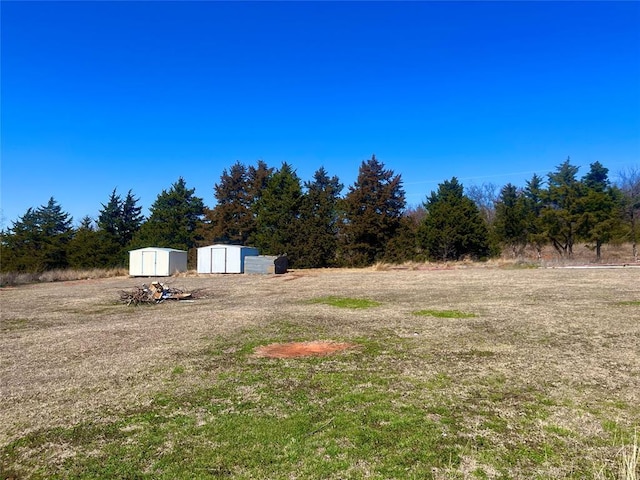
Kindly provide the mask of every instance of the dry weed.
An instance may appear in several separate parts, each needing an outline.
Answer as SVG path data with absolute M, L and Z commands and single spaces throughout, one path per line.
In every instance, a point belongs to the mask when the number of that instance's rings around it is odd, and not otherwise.
M 622 448 L 620 452 L 620 460 L 621 464 L 620 471 L 620 478 L 623 480 L 637 480 L 640 473 L 640 447 L 638 439 L 638 432 L 635 428 L 633 441 L 631 445 L 628 445 Z
M 44 272 L 32 273 L 4 272 L 0 275 L 0 287 L 23 285 L 33 283 L 39 283 L 60 282 L 81 280 L 120 277 L 128 275 L 128 270 L 124 268 L 114 268 L 100 269 L 96 268 L 94 269 L 75 270 L 73 269 L 57 269 Z

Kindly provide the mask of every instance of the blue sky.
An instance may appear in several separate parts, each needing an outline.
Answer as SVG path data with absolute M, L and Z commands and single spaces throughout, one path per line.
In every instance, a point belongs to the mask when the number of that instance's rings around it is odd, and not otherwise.
M 85 214 L 95 218 L 115 187 L 123 196 L 131 188 L 148 215 L 148 206 L 181 175 L 209 207 L 214 205 L 213 188 L 223 170 L 237 161 L 252 165 L 260 159 L 275 167 L 290 162 L 304 182 L 322 165 L 347 186 L 355 181 L 360 163 L 374 155 L 403 178 L 409 205 L 418 205 L 440 183 L 456 175 L 464 185 L 523 183 L 535 172 L 544 176 L 569 156 L 582 176 L 596 160 L 608 167 L 611 174 L 640 165 L 640 2 L 126 2 L 1 2 L 1 213 L 4 226 L 53 197 L 78 222 Z

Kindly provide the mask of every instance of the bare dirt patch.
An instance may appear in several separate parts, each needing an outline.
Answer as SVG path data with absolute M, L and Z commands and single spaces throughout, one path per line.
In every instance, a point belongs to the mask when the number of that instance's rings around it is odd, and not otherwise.
M 344 343 L 339 343 L 327 341 L 312 341 L 310 342 L 302 342 L 276 343 L 258 347 L 254 351 L 254 356 L 258 357 L 279 358 L 294 358 L 314 356 L 324 356 L 356 347 L 354 344 Z

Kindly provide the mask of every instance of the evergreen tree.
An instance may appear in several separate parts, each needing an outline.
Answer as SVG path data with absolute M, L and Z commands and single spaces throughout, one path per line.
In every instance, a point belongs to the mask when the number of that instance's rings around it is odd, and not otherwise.
M 415 261 L 418 257 L 417 238 L 417 234 L 420 223 L 414 215 L 403 214 L 400 220 L 398 228 L 392 238 L 388 240 L 383 259 L 384 262 L 398 264 L 409 261 Z
M 121 205 L 121 213 L 118 226 L 118 236 L 120 245 L 125 248 L 133 239 L 135 235 L 141 227 L 144 220 L 144 216 L 142 213 L 142 207 L 138 205 L 139 199 L 134 196 L 130 189 Z
M 93 226 L 93 221 L 90 217 L 86 216 L 81 221 L 79 226 L 75 231 L 73 237 L 69 243 L 69 251 L 68 255 L 69 263 L 69 267 L 76 269 L 95 268 L 103 268 L 108 265 L 108 259 L 104 254 L 102 250 L 104 246 L 100 233 Z
M 99 213 L 97 221 L 98 230 L 95 235 L 99 241 L 95 244 L 94 256 L 104 262 L 99 266 L 106 267 L 113 267 L 122 264 L 121 252 L 123 245 L 120 241 L 119 233 L 122 211 L 122 199 L 116 192 L 114 188 L 106 204 L 102 204 L 102 208 Z M 76 243 L 77 251 L 89 254 L 89 250 L 82 247 Z M 92 260 L 88 259 L 82 261 L 76 256 L 74 260 L 75 263 L 92 263 Z M 92 235 L 87 232 L 83 232 L 81 238 L 91 239 Z
M 78 230 L 96 231 L 93 225 L 94 223 L 93 219 L 90 216 L 86 215 L 80 221 L 80 223 L 77 229 Z
M 524 206 L 526 213 L 527 242 L 535 248 L 539 260 L 542 256 L 542 249 L 548 240 L 544 230 L 541 214 L 544 206 L 543 199 L 545 192 L 543 186 L 543 179 L 535 173 L 530 180 L 526 182 L 526 186 L 524 190 Z
M 118 238 L 119 232 L 119 223 L 121 215 L 122 203 L 122 198 L 116 193 L 116 189 L 114 189 L 111 194 L 106 204 L 102 204 L 102 208 L 99 213 L 97 221 L 98 228 L 107 234 L 113 237 L 114 241 Z
M 490 253 L 488 228 L 475 203 L 469 198 L 463 194 L 463 187 L 454 176 L 450 181 L 440 184 L 437 192 L 432 192 L 424 204 L 426 215 L 418 232 L 418 240 L 421 247 L 425 249 L 430 259 L 443 261 L 452 260 L 459 260 L 466 256 L 476 259 L 486 258 Z
M 378 161 L 374 154 L 371 159 L 362 162 L 356 182 L 350 187 L 347 194 L 341 203 L 342 215 L 340 229 L 340 256 L 343 263 L 350 266 L 364 266 L 383 259 L 389 242 L 396 234 L 401 224 L 401 219 L 405 204 L 405 196 L 400 175 L 395 175 L 393 171 L 384 168 L 384 164 Z
M 46 205 L 41 206 L 36 209 L 29 208 L 24 215 L 14 222 L 12 226 L 3 239 L 4 247 L 2 254 L 2 267 L 3 271 L 36 272 L 68 267 L 67 253 L 68 245 L 73 233 L 72 224 L 72 219 L 68 213 L 64 212 L 52 196 Z
M 388 242 L 383 261 L 390 263 L 395 263 L 397 264 L 409 261 L 423 261 L 427 258 L 423 256 L 422 250 L 418 243 L 418 232 L 426 214 L 426 211 L 423 205 L 409 207 L 404 210 L 401 218 L 399 227 L 394 236 Z
M 36 211 L 32 208 L 28 208 L 24 215 L 17 219 L 3 236 L 2 267 L 2 271 L 31 272 L 42 271 L 43 267 L 40 261 L 40 254 L 41 238 Z
M 53 237 L 57 235 L 64 235 L 68 236 L 72 231 L 72 217 L 67 213 L 63 211 L 61 207 L 52 196 L 46 205 L 39 207 L 36 212 L 38 219 L 39 228 L 44 235 L 48 237 Z
M 527 227 L 527 218 L 528 214 L 524 195 L 513 185 L 509 183 L 501 189 L 496 205 L 495 217 L 493 227 L 498 241 L 504 246 L 509 247 L 514 257 L 522 257 L 528 242 L 529 234 Z
M 118 195 L 115 188 L 111 194 L 107 203 L 102 205 L 97 221 L 99 242 L 95 256 L 101 259 L 103 267 L 112 267 L 125 265 L 127 258 L 127 247 L 132 240 L 136 232 L 140 229 L 143 219 L 141 212 L 142 208 L 137 205 L 138 200 L 129 189 L 125 199 Z
M 621 225 L 622 207 L 622 196 L 618 190 L 611 187 L 608 177 L 608 170 L 599 163 L 590 164 L 590 171 L 582 178 L 583 192 L 577 202 L 576 209 L 576 231 L 582 239 L 593 245 L 596 252 L 596 260 L 600 262 L 602 245 L 610 240 Z
M 217 201 L 216 206 L 212 209 L 205 209 L 205 219 L 206 223 L 203 229 L 203 243 L 208 244 L 215 242 L 219 242 L 244 245 L 255 230 L 255 219 L 251 210 L 254 197 L 247 167 L 238 161 L 228 170 L 224 168 L 219 182 L 214 187 L 214 195 Z
M 173 248 L 187 250 L 195 246 L 198 239 L 196 230 L 202 218 L 204 210 L 203 199 L 194 195 L 195 189 L 188 189 L 185 180 L 181 177 L 167 190 L 163 190 L 150 208 L 151 213 L 147 221 L 143 223 L 140 229 L 135 235 L 130 248 L 151 246 Z
M 327 267 L 335 264 L 337 244 L 337 206 L 340 193 L 343 187 L 337 176 L 329 177 L 325 169 L 322 167 L 314 173 L 313 181 L 305 182 L 304 186 L 306 190 L 302 198 L 298 225 L 299 229 L 299 244 L 296 252 L 295 265 L 299 267 Z
M 274 168 L 269 167 L 264 161 L 259 160 L 256 166 L 251 166 L 247 169 L 249 186 L 248 191 L 251 205 L 255 206 L 259 199 L 261 198 L 262 194 L 274 172 Z
M 579 168 L 570 163 L 570 159 L 568 159 L 557 167 L 556 171 L 548 174 L 548 188 L 543 198 L 545 205 L 541 214 L 542 222 L 546 235 L 553 246 L 562 257 L 571 257 L 576 237 L 576 224 L 578 213 L 578 204 L 581 193 L 581 185 L 576 176 Z
M 603 166 L 599 161 L 594 162 L 596 163 L 590 164 L 590 171 L 581 179 L 584 186 L 597 192 L 602 192 L 606 190 L 610 187 L 610 182 L 608 176 L 608 169 Z
M 258 198 L 255 205 L 256 221 L 256 231 L 252 238 L 253 243 L 263 254 L 276 255 L 287 253 L 293 265 L 301 258 L 299 252 L 300 242 L 297 237 L 300 230 L 298 226 L 302 197 L 302 189 L 299 177 L 288 163 L 284 162 L 279 170 L 271 175 L 262 193 Z
M 68 213 L 64 212 L 59 204 L 51 197 L 47 205 L 43 205 L 37 209 L 37 213 L 42 240 L 41 250 L 40 254 L 43 261 L 43 270 L 60 269 L 65 269 L 68 265 L 67 254 L 68 244 L 73 235 L 72 218 Z

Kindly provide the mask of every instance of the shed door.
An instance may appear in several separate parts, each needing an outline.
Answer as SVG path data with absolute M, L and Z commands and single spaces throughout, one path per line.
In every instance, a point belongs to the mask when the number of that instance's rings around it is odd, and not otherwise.
M 150 275 L 148 276 L 156 275 L 156 260 L 157 252 L 151 251 L 146 252 L 142 252 L 142 275 Z
M 226 265 L 227 259 L 226 257 L 227 249 L 223 248 L 211 248 L 211 273 L 227 273 L 227 269 Z

